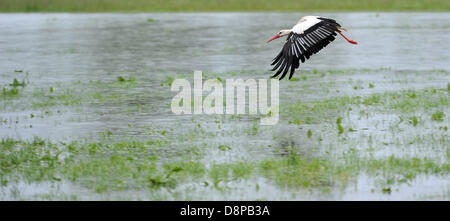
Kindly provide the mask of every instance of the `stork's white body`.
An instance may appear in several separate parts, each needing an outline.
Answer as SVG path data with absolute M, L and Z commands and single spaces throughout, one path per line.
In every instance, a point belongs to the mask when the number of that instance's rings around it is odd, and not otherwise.
M 320 22 L 321 20 L 318 19 L 319 16 L 303 16 L 298 22 L 291 30 L 291 31 L 295 33 L 300 34 L 304 33 L 305 31 L 306 30 L 310 28 L 314 25 Z
M 283 36 L 288 36 L 282 49 L 278 55 L 274 59 L 271 65 L 275 65 L 272 71 L 279 70 L 271 77 L 276 77 L 281 74 L 280 80 L 284 78 L 290 69 L 289 79 L 293 76 L 294 72 L 300 65 L 300 61 L 302 63 L 316 53 L 326 46 L 335 39 L 336 33 L 338 33 L 350 43 L 354 45 L 358 43 L 344 36 L 341 31 L 346 31 L 334 20 L 329 18 L 318 16 L 303 16 L 295 26 L 290 29 L 281 30 L 273 37 L 268 42 Z

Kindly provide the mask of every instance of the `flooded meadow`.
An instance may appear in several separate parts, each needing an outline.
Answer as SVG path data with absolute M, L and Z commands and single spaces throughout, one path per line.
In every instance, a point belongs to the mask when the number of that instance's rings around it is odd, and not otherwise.
M 68 14 L 62 13 L 0 14 L 0 165 L 0 200 L 450 200 L 449 94 L 450 90 L 450 13 L 316 13 L 116 13 Z M 336 19 L 348 31 L 347 35 L 360 44 L 353 46 L 340 37 L 299 67 L 292 79 L 280 81 L 279 104 L 280 115 L 278 123 L 272 126 L 259 125 L 262 115 L 173 114 L 170 101 L 178 93 L 171 90 L 172 81 L 183 78 L 193 82 L 194 70 L 202 70 L 204 79 L 270 79 L 270 64 L 285 40 L 264 43 L 281 29 L 291 28 L 303 15 L 318 14 Z

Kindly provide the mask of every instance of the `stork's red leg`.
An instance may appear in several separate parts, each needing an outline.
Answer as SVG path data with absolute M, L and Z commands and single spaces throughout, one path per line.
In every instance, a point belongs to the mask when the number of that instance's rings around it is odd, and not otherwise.
M 347 38 L 347 37 L 342 34 L 340 30 L 337 30 L 338 33 L 350 43 L 353 44 L 359 44 L 357 42 Z

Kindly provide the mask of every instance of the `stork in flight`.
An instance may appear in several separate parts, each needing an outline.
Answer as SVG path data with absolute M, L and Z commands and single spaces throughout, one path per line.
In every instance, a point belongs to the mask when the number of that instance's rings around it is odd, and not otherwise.
M 289 79 L 291 79 L 295 71 L 299 66 L 300 59 L 303 64 L 307 58 L 308 60 L 311 55 L 317 53 L 335 39 L 336 32 L 340 34 L 347 41 L 352 44 L 357 44 L 357 42 L 349 39 L 340 32 L 347 30 L 339 25 L 335 20 L 328 18 L 317 16 L 304 16 L 299 21 L 292 29 L 286 30 L 281 30 L 273 37 L 266 42 L 268 43 L 273 40 L 283 36 L 288 35 L 285 43 L 281 51 L 274 59 L 271 65 L 275 65 L 271 71 L 277 70 L 276 74 L 273 75 L 272 78 L 276 77 L 282 73 L 282 74 L 279 80 L 282 80 L 290 69 Z

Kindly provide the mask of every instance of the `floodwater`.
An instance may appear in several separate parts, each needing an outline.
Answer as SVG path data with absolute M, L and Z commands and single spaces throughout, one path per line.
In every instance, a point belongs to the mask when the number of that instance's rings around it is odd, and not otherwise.
M 0 187 L 0 199 L 60 199 L 191 200 L 395 200 L 450 199 L 449 143 L 448 130 L 450 115 L 448 98 L 450 78 L 450 13 L 313 13 L 157 13 L 135 14 L 0 14 L 0 87 L 8 89 L 15 78 L 27 86 L 19 86 L 19 95 L 10 97 L 3 95 L 0 102 L 0 138 L 28 141 L 36 137 L 54 143 L 77 141 L 90 142 L 122 142 L 160 140 L 165 142 L 154 154 L 166 163 L 188 159 L 204 164 L 206 171 L 218 164 L 255 163 L 268 159 L 282 159 L 294 155 L 307 159 L 321 159 L 343 167 L 338 179 L 332 171 L 319 175 L 331 180 L 329 184 L 296 185 L 295 181 L 261 173 L 256 168 L 249 176 L 234 178 L 227 175 L 218 178 L 207 171 L 205 176 L 185 179 L 174 186 L 146 189 L 133 185 L 125 190 L 110 189 L 99 191 L 88 187 L 81 182 L 71 181 L 62 175 L 62 181 L 39 181 L 13 180 Z M 258 116 L 176 115 L 171 112 L 170 103 L 176 92 L 171 91 L 169 86 L 173 79 L 184 78 L 192 80 L 194 70 L 203 70 L 203 79 L 220 78 L 268 79 L 270 62 L 282 47 L 283 40 L 264 43 L 279 30 L 292 27 L 300 17 L 308 14 L 318 14 L 335 19 L 348 30 L 347 36 L 358 42 L 357 46 L 349 44 L 340 37 L 301 66 L 295 75 L 296 81 L 280 81 L 280 122 L 273 126 L 260 126 Z M 420 167 L 414 169 L 391 167 L 362 166 L 352 162 L 366 159 L 388 163 L 392 155 L 405 162 L 414 159 L 431 160 L 437 164 L 432 169 Z M 338 99 L 345 97 L 365 99 L 372 96 L 375 102 L 347 103 Z M 26 176 L 18 171 L 1 175 L 5 178 Z M 302 111 L 301 108 L 315 105 L 324 108 Z M 125 82 L 117 81 L 121 75 Z M 412 124 L 414 116 L 419 120 Z M 340 117 L 343 123 L 335 123 Z

